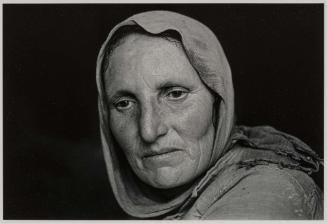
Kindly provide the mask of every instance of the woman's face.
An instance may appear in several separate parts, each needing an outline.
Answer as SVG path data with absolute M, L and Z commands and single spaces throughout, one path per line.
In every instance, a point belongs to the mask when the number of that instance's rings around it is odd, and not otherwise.
M 111 54 L 108 68 L 105 74 L 105 83 L 110 115 L 109 122 L 110 128 L 114 137 L 127 158 L 128 162 L 135 173 L 142 181 L 156 188 L 171 188 L 188 183 L 208 168 L 214 142 L 213 107 L 214 97 L 202 82 L 187 58 L 183 50 L 179 44 L 159 37 L 151 37 L 140 34 L 129 34 L 124 40 Z

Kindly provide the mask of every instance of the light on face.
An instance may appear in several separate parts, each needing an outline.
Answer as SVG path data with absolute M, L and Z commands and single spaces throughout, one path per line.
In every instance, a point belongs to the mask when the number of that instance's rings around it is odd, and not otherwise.
M 212 118 L 213 96 L 205 86 L 188 60 L 182 48 L 163 38 L 146 36 L 141 34 L 131 34 L 112 52 L 108 69 L 105 74 L 106 93 L 108 97 L 110 118 L 109 126 L 116 140 L 126 156 L 131 168 L 140 179 L 151 186 L 159 188 L 170 188 L 182 185 L 192 180 L 208 168 L 213 145 L 214 131 Z

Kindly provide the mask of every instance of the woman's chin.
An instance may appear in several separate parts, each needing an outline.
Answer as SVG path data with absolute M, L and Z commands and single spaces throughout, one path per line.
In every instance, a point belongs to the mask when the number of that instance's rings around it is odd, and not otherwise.
M 156 168 L 156 172 L 152 171 L 152 173 L 148 175 L 146 180 L 148 184 L 149 184 L 154 187 L 160 189 L 169 189 L 180 186 L 188 182 L 186 177 L 187 177 L 184 173 L 181 168 L 175 167 L 162 167 L 157 169 Z

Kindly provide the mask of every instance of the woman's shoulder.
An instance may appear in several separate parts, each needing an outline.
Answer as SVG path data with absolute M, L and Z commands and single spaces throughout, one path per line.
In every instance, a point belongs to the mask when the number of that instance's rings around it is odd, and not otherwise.
M 223 172 L 201 195 L 202 204 L 202 218 L 205 219 L 321 219 L 323 210 L 322 207 L 322 198 L 320 190 L 308 174 L 302 171 L 293 169 L 283 168 L 275 164 L 269 164 L 267 165 L 259 165 L 249 168 L 232 167 Z M 197 209 L 200 210 L 201 201 L 197 204 Z
M 307 145 L 297 138 L 268 126 L 251 127 L 239 126 L 231 137 L 229 150 L 221 157 L 208 173 L 210 173 L 210 179 L 204 187 L 191 209 L 187 213 L 186 218 L 209 219 L 323 219 L 323 204 L 321 191 L 309 175 L 313 172 L 317 172 L 322 161 L 316 153 Z

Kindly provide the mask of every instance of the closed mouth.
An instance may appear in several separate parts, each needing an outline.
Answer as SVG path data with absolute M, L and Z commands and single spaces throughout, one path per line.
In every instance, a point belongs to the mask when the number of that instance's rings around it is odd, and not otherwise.
M 151 150 L 147 151 L 144 155 L 143 158 L 147 158 L 155 156 L 162 155 L 168 153 L 179 151 L 181 150 L 181 149 L 170 147 L 168 148 L 162 148 L 157 151 Z

